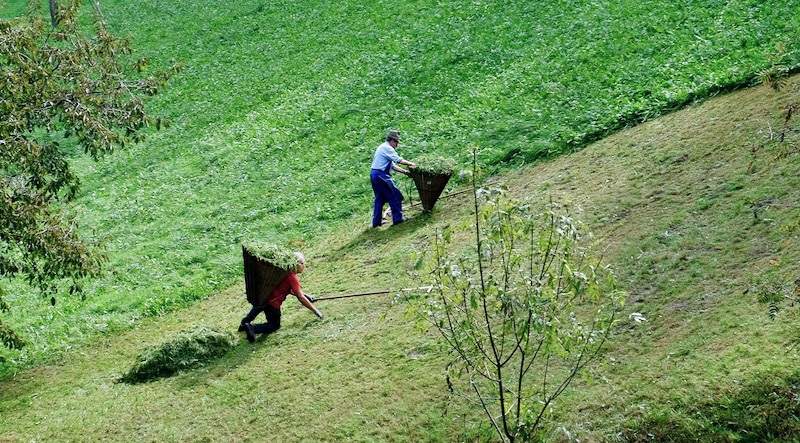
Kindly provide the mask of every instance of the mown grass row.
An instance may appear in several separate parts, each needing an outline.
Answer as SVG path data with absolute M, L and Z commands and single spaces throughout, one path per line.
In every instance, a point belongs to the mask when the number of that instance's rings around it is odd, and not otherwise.
M 106 238 L 111 259 L 109 276 L 88 284 L 85 303 L 62 296 L 54 309 L 17 286 L 9 298 L 15 307 L 8 320 L 32 343 L 23 353 L 4 351 L 3 371 L 41 359 L 84 338 L 125 327 L 137 317 L 162 313 L 189 304 L 242 278 L 239 242 L 249 237 L 304 248 L 322 238 L 344 220 L 361 215 L 367 228 L 372 196 L 366 173 L 372 152 L 390 126 L 404 132 L 400 153 L 410 158 L 432 151 L 467 163 L 468 147 L 480 148 L 482 168 L 492 171 L 569 151 L 618 128 L 650 118 L 698 98 L 750 83 L 758 70 L 769 67 L 778 42 L 787 44 L 786 64 L 797 66 L 798 2 L 784 1 L 600 2 L 570 1 L 543 2 L 391 1 L 300 2 L 251 0 L 233 3 L 104 0 L 104 14 L 117 33 L 127 35 L 156 67 L 182 59 L 186 67 L 165 92 L 151 101 L 153 111 L 174 121 L 172 127 L 97 164 L 77 156 L 74 165 L 85 181 L 77 210 L 84 229 Z

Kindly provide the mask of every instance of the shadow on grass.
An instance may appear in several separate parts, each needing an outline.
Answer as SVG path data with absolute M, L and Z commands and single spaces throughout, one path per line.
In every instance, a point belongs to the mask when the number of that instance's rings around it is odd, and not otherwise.
M 422 213 L 415 210 L 413 215 L 407 215 L 406 221 L 398 225 L 386 224 L 375 228 L 369 227 L 364 229 L 361 233 L 356 235 L 349 243 L 335 250 L 330 251 L 326 258 L 333 260 L 338 260 L 359 250 L 370 250 L 383 244 L 390 243 L 414 233 L 421 228 L 427 225 L 431 217 L 431 213 Z
M 623 431 L 624 441 L 631 442 L 762 442 L 797 442 L 800 435 L 800 371 L 787 376 L 774 373 L 758 375 L 734 395 L 695 404 L 686 405 L 653 412 Z
M 182 372 L 183 375 L 191 375 L 176 380 L 178 387 L 187 388 L 205 383 L 209 380 L 214 379 L 224 378 L 235 369 L 243 365 L 254 356 L 254 350 L 259 346 L 268 346 L 270 341 L 274 341 L 275 337 L 271 334 L 266 336 L 258 336 L 254 343 L 249 343 L 245 338 L 242 332 L 242 338 L 224 355 L 208 363 L 198 370 L 194 370 L 191 374 L 187 372 Z

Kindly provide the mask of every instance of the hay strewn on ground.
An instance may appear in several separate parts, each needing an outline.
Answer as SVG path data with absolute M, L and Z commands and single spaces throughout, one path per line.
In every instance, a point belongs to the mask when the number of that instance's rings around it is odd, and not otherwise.
M 203 326 L 199 326 L 183 332 L 173 339 L 162 344 L 148 349 L 140 355 L 133 367 L 121 378 L 121 382 L 132 383 L 138 383 L 145 382 L 159 378 L 171 376 L 180 371 L 199 367 L 223 355 L 236 344 L 234 338 L 230 333 L 222 332 Z

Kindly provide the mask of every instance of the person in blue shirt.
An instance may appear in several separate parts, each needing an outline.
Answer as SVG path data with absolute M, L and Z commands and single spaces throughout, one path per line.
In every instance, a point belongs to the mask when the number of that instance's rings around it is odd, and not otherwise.
M 377 227 L 382 224 L 382 208 L 388 202 L 390 206 L 394 225 L 401 223 L 405 220 L 402 213 L 402 206 L 403 196 L 392 179 L 390 171 L 396 171 L 408 175 L 408 171 L 398 165 L 405 165 L 413 168 L 416 164 L 400 157 L 396 151 L 399 144 L 399 131 L 389 130 L 386 137 L 386 141 L 377 148 L 373 158 L 370 177 L 375 198 L 372 226 Z

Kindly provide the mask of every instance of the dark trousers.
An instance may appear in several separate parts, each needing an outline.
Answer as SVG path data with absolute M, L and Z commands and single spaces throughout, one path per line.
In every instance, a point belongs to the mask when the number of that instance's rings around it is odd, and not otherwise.
M 403 221 L 402 207 L 403 195 L 394 183 L 390 175 L 385 171 L 373 169 L 371 172 L 371 182 L 375 197 L 372 226 L 375 227 L 382 225 L 382 210 L 384 205 L 388 202 L 392 212 L 393 223 L 398 223 Z
M 281 310 L 269 305 L 262 307 L 253 307 L 249 313 L 242 319 L 242 323 L 250 323 L 257 318 L 258 314 L 262 312 L 264 313 L 267 321 L 266 323 L 257 324 L 253 324 L 254 332 L 257 334 L 268 334 L 276 331 L 280 328 Z

